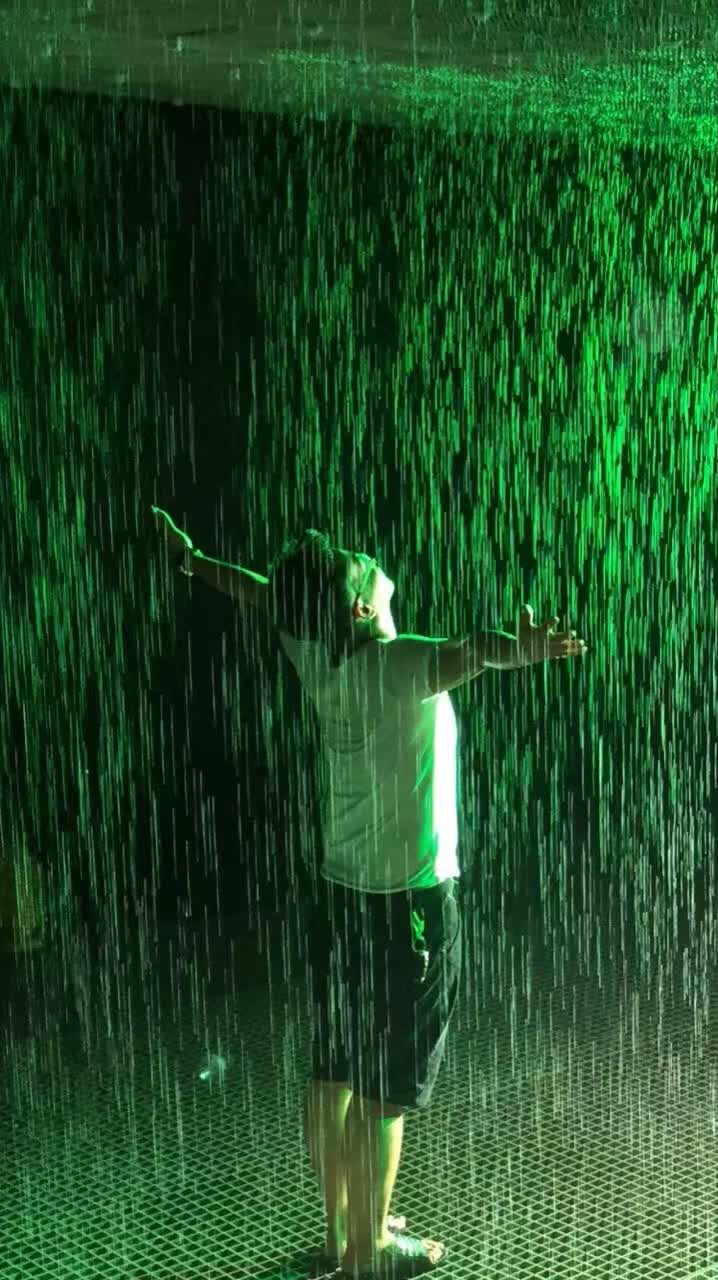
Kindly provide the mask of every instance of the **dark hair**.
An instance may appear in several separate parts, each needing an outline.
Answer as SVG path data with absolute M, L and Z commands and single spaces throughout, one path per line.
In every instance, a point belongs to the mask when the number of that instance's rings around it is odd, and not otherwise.
M 296 638 L 325 643 L 330 652 L 332 665 L 337 666 L 351 634 L 352 579 L 354 571 L 353 563 L 337 556 L 335 547 L 327 534 L 308 528 L 301 536 L 287 541 L 270 565 L 269 578 L 273 616 L 278 626 Z

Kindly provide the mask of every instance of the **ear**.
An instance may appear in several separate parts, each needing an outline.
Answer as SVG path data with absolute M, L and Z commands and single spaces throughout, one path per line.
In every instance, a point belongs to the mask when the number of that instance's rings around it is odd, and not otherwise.
M 354 604 L 352 610 L 352 618 L 357 621 L 364 621 L 372 618 L 376 614 L 376 610 L 371 606 L 357 599 Z

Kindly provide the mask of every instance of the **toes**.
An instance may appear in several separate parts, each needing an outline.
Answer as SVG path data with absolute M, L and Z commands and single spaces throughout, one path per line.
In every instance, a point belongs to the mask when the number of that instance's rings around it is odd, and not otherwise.
M 438 1262 L 443 1256 L 445 1252 L 444 1246 L 439 1242 L 428 1239 L 423 1239 L 422 1242 L 427 1251 L 428 1252 L 432 1262 Z

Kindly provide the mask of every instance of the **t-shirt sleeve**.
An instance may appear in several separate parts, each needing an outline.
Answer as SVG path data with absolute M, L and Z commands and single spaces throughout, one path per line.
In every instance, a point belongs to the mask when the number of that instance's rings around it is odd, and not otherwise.
M 436 669 L 440 639 L 410 635 L 403 635 L 382 646 L 383 650 L 381 667 L 384 684 L 391 695 L 402 701 L 422 701 L 435 695 L 429 685 L 429 674 Z
M 311 677 L 311 672 L 308 668 L 306 649 L 293 637 L 279 629 L 278 634 L 281 647 L 294 668 L 302 683 L 306 685 Z
M 278 628 L 278 635 L 281 647 L 293 666 L 305 691 L 317 703 L 327 685 L 327 656 L 323 646 L 316 643 L 299 640 Z

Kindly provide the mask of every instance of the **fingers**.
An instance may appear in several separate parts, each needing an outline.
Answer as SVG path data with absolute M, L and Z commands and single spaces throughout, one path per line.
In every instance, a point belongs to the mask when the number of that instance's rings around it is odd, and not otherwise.
M 153 515 L 163 517 L 162 521 L 159 521 L 159 527 L 163 529 L 166 534 L 182 535 L 182 531 L 178 529 L 174 522 L 168 513 L 158 508 L 152 508 Z
M 575 632 L 571 632 L 567 635 L 555 636 L 550 638 L 550 656 L 556 658 L 563 658 L 573 656 L 583 656 L 587 650 L 588 646 L 581 638 L 577 638 Z
M 524 604 L 521 609 L 521 618 L 527 622 L 529 626 L 533 625 L 534 612 L 530 604 Z M 556 614 L 541 625 L 540 630 L 548 630 L 557 626 L 559 622 L 559 618 Z
M 564 658 L 574 656 L 583 656 L 586 652 L 588 647 L 582 639 L 577 637 L 575 630 L 564 633 L 550 634 L 559 623 L 559 617 L 555 614 L 539 627 L 533 627 L 533 610 L 529 603 L 522 606 L 521 619 L 522 626 L 532 629 L 534 636 L 538 636 L 542 631 L 546 633 L 545 638 L 548 642 L 548 654 L 550 658 Z

